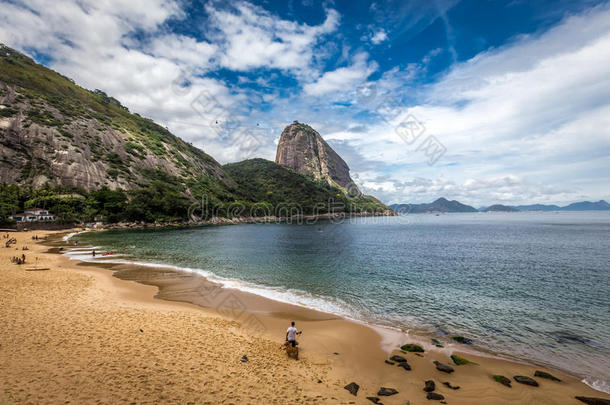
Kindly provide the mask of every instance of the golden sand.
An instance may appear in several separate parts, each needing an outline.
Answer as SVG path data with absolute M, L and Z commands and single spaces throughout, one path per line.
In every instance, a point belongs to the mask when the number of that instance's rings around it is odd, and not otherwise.
M 266 327 L 262 334 L 216 310 L 154 298 L 157 288 L 115 278 L 111 271 L 91 266 L 81 266 L 63 256 L 46 252 L 48 248 L 31 240 L 33 235 L 46 236 L 53 232 L 11 233 L 19 242 L 9 249 L 0 246 L 0 403 L 59 404 L 176 403 L 182 404 L 241 403 L 287 404 L 300 403 L 370 403 L 366 396 L 375 396 L 381 386 L 395 388 L 400 393 L 380 400 L 386 404 L 431 404 L 422 389 L 425 380 L 432 379 L 448 404 L 582 404 L 573 397 L 583 395 L 610 399 L 609 395 L 595 391 L 576 379 L 550 371 L 564 381 L 557 383 L 536 377 L 541 387 L 531 387 L 513 382 L 509 389 L 491 379 L 492 374 L 532 376 L 537 367 L 502 360 L 462 354 L 479 365 L 452 366 L 457 370 L 449 376 L 434 369 L 433 359 L 451 365 L 451 349 L 426 351 L 422 358 L 412 353 L 406 354 L 413 371 L 408 371 L 383 363 L 388 354 L 382 348 L 382 336 L 368 327 L 329 316 L 315 316 L 284 304 L 264 303 L 274 309 L 257 313 L 257 319 Z M 305 332 L 300 339 L 302 349 L 300 361 L 290 360 L 280 348 L 288 321 L 294 317 Z M 28 261 L 23 265 L 11 264 L 10 257 L 25 253 Z M 355 397 L 342 387 L 353 381 L 361 386 Z M 445 380 L 462 388 L 454 391 L 442 385 Z M 247 302 L 258 298 L 241 296 Z M 393 347 L 401 342 L 389 342 L 384 343 Z M 243 355 L 248 355 L 248 362 L 240 361 Z M 21 251 L 26 244 L 31 250 Z

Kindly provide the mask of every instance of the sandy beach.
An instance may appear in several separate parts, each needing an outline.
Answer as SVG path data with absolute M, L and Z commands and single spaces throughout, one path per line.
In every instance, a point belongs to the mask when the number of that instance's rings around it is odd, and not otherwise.
M 581 404 L 574 396 L 596 397 L 610 400 L 610 395 L 594 390 L 578 380 L 553 370 L 476 354 L 459 344 L 436 348 L 427 339 L 386 332 L 380 333 L 370 327 L 304 308 L 269 300 L 252 294 L 220 288 L 195 275 L 162 269 L 84 264 L 56 253 L 61 242 L 56 231 L 10 233 L 18 242 L 9 248 L 0 247 L 0 404 L 76 403 L 80 404 L 153 403 L 197 404 L 202 403 L 355 403 L 360 404 L 373 403 L 366 397 L 378 397 L 383 404 L 412 404 L 439 403 L 428 399 L 423 389 L 426 380 L 434 380 L 438 392 L 448 404 Z M 295 320 L 304 333 L 300 338 L 301 356 L 297 362 L 280 349 L 289 320 Z M 406 357 L 411 371 L 383 362 L 394 353 Z M 423 353 L 400 353 L 400 344 L 418 342 L 427 350 Z M 540 387 L 524 385 L 512 380 L 515 375 L 534 377 Z M 558 382 L 533 376 L 536 370 L 547 371 L 562 380 Z M 450 354 L 458 354 L 477 364 L 454 365 Z M 449 374 L 436 370 L 433 360 L 452 366 L 455 371 Z M 513 381 L 511 389 L 493 380 L 492 375 L 503 375 Z M 343 387 L 352 381 L 361 386 L 355 397 Z M 381 387 L 393 388 L 399 393 L 388 397 L 377 395 Z M 11 257 L 26 254 L 26 264 L 11 264 Z M 445 386 L 444 381 L 461 388 L 455 390 Z M 48 240 L 32 241 L 34 235 Z M 240 361 L 245 354 L 249 361 Z

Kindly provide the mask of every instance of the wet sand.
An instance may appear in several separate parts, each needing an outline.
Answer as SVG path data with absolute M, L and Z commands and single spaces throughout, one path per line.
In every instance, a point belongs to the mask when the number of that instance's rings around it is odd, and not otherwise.
M 583 404 L 573 398 L 577 395 L 610 399 L 610 395 L 593 390 L 575 378 L 539 367 L 473 354 L 469 348 L 455 343 L 439 350 L 425 338 L 377 330 L 335 316 L 271 300 L 241 291 L 221 288 L 200 276 L 168 269 L 128 265 L 111 265 L 80 263 L 54 253 L 58 250 L 31 240 L 33 234 L 55 238 L 51 245 L 62 245 L 57 232 L 16 232 L 18 250 L 26 243 L 31 249 L 25 252 L 29 263 L 19 266 L 9 262 L 16 249 L 0 248 L 0 363 L 0 403 L 278 403 L 371 403 L 366 396 L 376 396 L 380 387 L 396 388 L 398 394 L 380 399 L 384 404 L 430 404 L 423 389 L 425 380 L 435 380 L 436 390 L 450 404 Z M 288 358 L 280 348 L 289 320 L 295 320 L 304 333 L 300 336 L 301 358 L 297 361 Z M 515 375 L 532 376 L 539 368 L 563 379 L 560 383 L 534 377 L 541 386 L 531 387 L 513 381 L 511 389 L 492 380 L 494 373 L 511 378 Z M 414 353 L 400 354 L 399 344 L 418 342 L 427 350 L 421 357 Z M 411 372 L 383 362 L 393 353 L 407 357 Z M 455 366 L 448 356 L 468 349 L 462 356 L 479 364 Z M 433 360 L 452 365 L 456 372 L 448 374 L 437 371 Z M 361 386 L 355 397 L 342 387 L 353 381 Z M 453 390 L 443 385 L 446 380 L 461 389 Z M 50 270 L 24 271 L 35 267 Z M 239 361 L 244 354 L 248 356 L 248 362 Z

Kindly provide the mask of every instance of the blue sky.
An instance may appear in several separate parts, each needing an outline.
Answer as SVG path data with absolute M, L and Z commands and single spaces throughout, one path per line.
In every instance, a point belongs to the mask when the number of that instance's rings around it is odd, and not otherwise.
M 610 199 L 610 3 L 595 1 L 326 1 L 223 1 L 133 0 L 129 2 L 113 0 L 0 1 L 0 41 L 25 52 L 87 88 L 99 88 L 119 99 L 134 112 L 153 118 L 179 136 L 202 148 L 223 163 L 259 156 L 272 160 L 282 128 L 294 120 L 309 123 L 344 157 L 361 189 L 388 202 L 427 202 L 442 196 L 478 206 L 494 203 L 565 203 L 586 199 Z

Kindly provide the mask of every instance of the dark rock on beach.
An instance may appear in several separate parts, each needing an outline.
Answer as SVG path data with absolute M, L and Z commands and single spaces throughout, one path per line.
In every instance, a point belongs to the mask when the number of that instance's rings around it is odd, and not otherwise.
M 423 353 L 424 351 L 423 347 L 419 346 L 421 345 L 413 344 L 406 344 L 402 346 L 401 345 L 401 350 L 408 352 Z
M 390 365 L 394 365 L 395 363 L 391 361 L 386 359 L 385 362 L 385 363 Z
M 449 382 L 443 382 L 442 384 L 453 390 L 457 390 L 460 389 L 460 386 L 454 386 Z
M 590 397 L 576 396 L 575 398 L 580 401 L 589 405 L 610 405 L 610 400 L 601 398 Z
M 438 339 L 432 338 L 431 340 L 432 344 L 433 344 L 437 347 L 441 348 L 444 347 L 442 344 Z
M 537 370 L 536 370 L 534 374 L 534 376 L 551 380 L 556 382 L 560 382 L 562 381 L 558 378 L 554 376 L 549 373 L 543 371 Z
M 441 363 L 437 361 L 432 362 L 434 363 L 437 369 L 438 370 L 442 372 L 449 373 L 451 373 L 455 371 L 451 366 Z
M 529 377 L 525 376 L 513 376 L 514 380 L 522 384 L 538 387 L 539 385 L 537 381 Z
M 382 405 L 381 401 L 380 403 L 380 398 L 376 397 L 367 397 L 365 398 L 372 402 L 379 405 Z
M 399 363 L 398 366 L 399 367 L 400 367 L 408 371 L 411 371 L 411 367 L 408 363 L 404 362 L 403 363 Z
M 439 401 L 444 399 L 444 396 L 440 394 L 433 392 L 429 392 L 426 397 L 429 400 L 439 400 Z
M 350 383 L 344 387 L 345 389 L 349 391 L 352 395 L 357 396 L 358 390 L 359 390 L 359 386 L 356 382 L 352 382 Z
M 425 385 L 423 389 L 426 392 L 431 392 L 435 390 L 436 386 L 435 387 L 435 382 L 432 380 L 427 380 L 426 382 L 425 380 Z
M 473 343 L 474 342 L 470 339 L 462 336 L 453 336 L 452 339 L 457 342 L 463 344 L 472 345 Z
M 452 360 L 456 365 L 477 364 L 457 355 L 452 355 L 450 356 Z
M 504 376 L 500 375 L 494 375 L 493 378 L 495 381 L 500 383 L 510 388 L 511 386 L 511 380 Z
M 391 388 L 381 387 L 377 394 L 379 396 L 389 396 L 397 394 L 399 392 L 395 389 Z
M 402 356 L 398 355 L 394 355 L 388 360 L 398 363 L 402 363 L 407 362 L 407 359 Z

